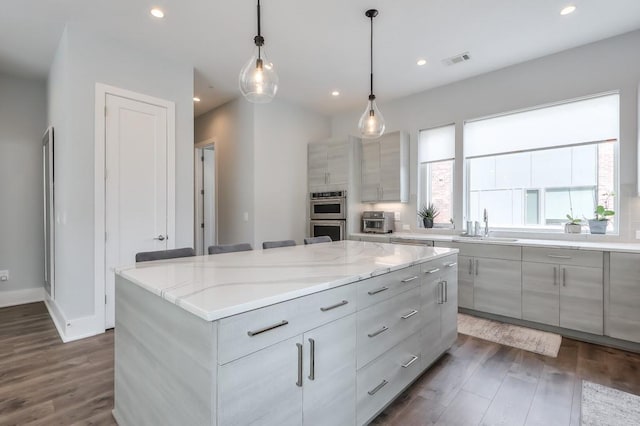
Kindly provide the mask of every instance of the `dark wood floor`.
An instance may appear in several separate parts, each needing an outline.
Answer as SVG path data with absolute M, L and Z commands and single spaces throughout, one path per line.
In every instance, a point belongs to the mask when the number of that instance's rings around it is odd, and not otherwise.
M 640 355 L 570 340 L 564 339 L 558 358 L 551 358 L 477 339 L 460 335 L 454 347 L 373 422 L 377 425 L 506 425 L 580 425 L 581 380 L 584 379 L 640 395 Z M 43 304 L 37 303 L 0 309 L 0 425 L 115 425 L 111 412 L 113 405 L 113 332 L 67 344 L 61 342 Z

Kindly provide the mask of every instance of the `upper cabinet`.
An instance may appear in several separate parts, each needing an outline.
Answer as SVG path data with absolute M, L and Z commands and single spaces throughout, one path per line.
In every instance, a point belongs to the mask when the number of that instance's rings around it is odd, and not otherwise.
M 362 140 L 362 171 L 361 202 L 408 202 L 409 196 L 409 139 L 407 134 L 403 132 L 392 132 L 374 140 Z
M 350 155 L 349 142 L 346 140 L 342 141 L 322 142 L 312 143 L 308 145 L 308 183 L 310 191 L 319 191 L 339 189 L 346 189 L 348 183 L 349 173 L 349 161 Z

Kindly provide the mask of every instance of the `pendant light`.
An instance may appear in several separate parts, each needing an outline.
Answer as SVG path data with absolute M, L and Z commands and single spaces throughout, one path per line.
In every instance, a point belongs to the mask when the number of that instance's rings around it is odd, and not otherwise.
M 239 79 L 239 87 L 244 97 L 249 101 L 253 103 L 268 103 L 273 99 L 277 91 L 278 85 L 278 77 L 274 69 L 273 64 L 268 61 L 264 50 L 264 39 L 261 34 L 260 0 L 257 0 L 257 34 L 254 38 L 254 42 L 256 47 L 252 56 L 240 72 Z
M 377 106 L 375 100 L 375 96 L 373 92 L 373 18 L 378 15 L 378 11 L 375 9 L 370 9 L 365 12 L 365 16 L 369 18 L 371 23 L 370 44 L 370 92 L 366 109 L 360 119 L 358 126 L 362 137 L 368 139 L 372 139 L 380 137 L 384 133 L 385 127 L 384 119 Z

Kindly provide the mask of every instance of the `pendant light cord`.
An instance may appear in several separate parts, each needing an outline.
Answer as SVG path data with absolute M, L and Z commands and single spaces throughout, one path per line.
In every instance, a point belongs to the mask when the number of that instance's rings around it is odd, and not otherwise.
M 257 36 L 260 37 L 261 37 L 261 23 L 260 4 L 260 0 L 258 0 L 257 3 Z
M 254 42 L 255 44 L 258 48 L 258 60 L 262 59 L 261 58 L 261 47 L 262 47 L 264 43 L 264 39 L 261 34 L 261 13 L 260 0 L 257 0 L 257 34 L 255 38 L 254 36 Z
M 372 15 L 370 18 L 370 99 L 375 97 L 373 93 L 373 20 L 374 16 Z

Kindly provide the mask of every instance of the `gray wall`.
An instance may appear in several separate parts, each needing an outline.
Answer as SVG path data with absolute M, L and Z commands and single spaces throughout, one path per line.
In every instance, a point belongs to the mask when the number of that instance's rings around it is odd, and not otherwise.
M 307 142 L 328 137 L 330 130 L 329 118 L 277 99 L 267 105 L 253 105 L 240 97 L 199 117 L 195 121 L 195 141 L 200 142 L 207 139 L 215 139 L 218 170 L 218 239 L 220 244 L 248 242 L 259 248 L 265 240 L 295 239 L 300 244 L 306 234 L 307 170 Z M 248 212 L 248 222 L 242 215 Z
M 462 136 L 464 120 L 470 119 L 613 90 L 620 90 L 621 96 L 620 170 L 619 217 L 621 221 L 620 236 L 606 237 L 610 239 L 627 240 L 634 238 L 635 230 L 640 228 L 640 200 L 637 195 L 638 95 L 638 84 L 640 80 L 640 56 L 637 51 L 640 44 L 640 30 L 628 34 L 569 50 L 393 101 L 377 100 L 386 120 L 388 131 L 403 130 L 410 132 L 411 142 L 411 156 L 410 203 L 403 205 L 378 205 L 379 208 L 402 212 L 402 222 L 409 225 L 413 231 L 417 228 L 416 212 L 417 174 L 417 142 L 419 130 L 456 122 L 456 158 L 462 158 Z M 332 130 L 334 138 L 357 133 L 357 123 L 362 110 L 360 108 L 335 115 L 332 120 Z M 456 227 L 460 230 L 464 219 L 462 215 L 463 187 L 463 163 L 457 160 L 455 178 L 454 201 Z
M 198 117 L 195 121 L 195 143 L 214 138 L 217 166 L 217 186 L 218 192 L 217 207 L 218 219 L 217 223 L 218 237 L 218 244 L 230 244 L 240 242 L 246 242 L 253 243 L 254 227 L 254 148 L 254 106 L 243 99 L 236 99 Z M 243 220 L 245 211 L 248 216 L 248 221 Z
M 56 304 L 68 320 L 94 315 L 94 144 L 95 84 L 98 82 L 172 101 L 176 104 L 176 247 L 193 245 L 193 70 L 190 65 L 176 63 L 169 59 L 153 56 L 146 52 L 134 50 L 125 45 L 97 37 L 87 31 L 68 25 L 63 35 L 49 75 L 49 121 L 56 129 L 56 166 Z
M 0 306 L 5 301 L 10 302 L 7 292 L 11 292 L 43 287 L 44 273 L 42 149 L 42 136 L 46 128 L 46 83 L 40 80 L 29 80 L 0 74 L 0 269 L 10 269 L 10 282 L 0 282 Z

